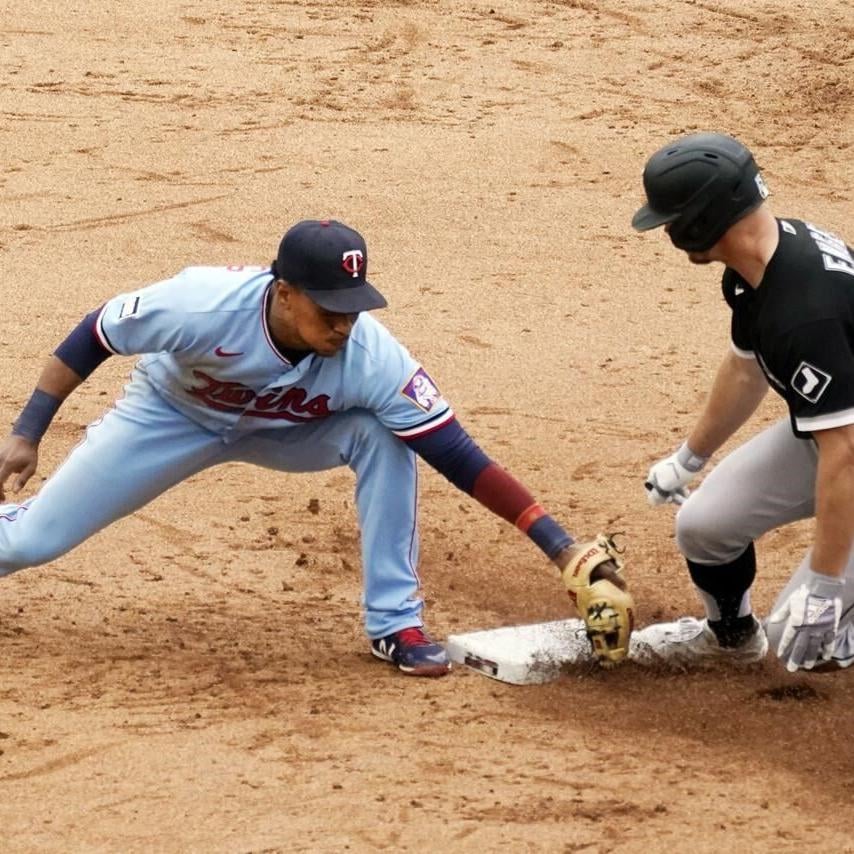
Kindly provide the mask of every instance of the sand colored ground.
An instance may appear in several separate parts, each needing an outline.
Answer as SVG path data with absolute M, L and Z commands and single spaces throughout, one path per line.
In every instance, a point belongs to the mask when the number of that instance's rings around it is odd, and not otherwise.
M 381 318 L 420 358 L 484 448 L 525 482 L 576 536 L 623 530 L 641 624 L 700 610 L 672 541 L 672 511 L 648 509 L 640 485 L 649 464 L 681 442 L 727 343 L 728 319 L 713 269 L 690 268 L 659 234 L 636 236 L 629 227 L 645 156 L 671 136 L 701 128 L 734 132 L 754 149 L 772 189 L 774 211 L 815 221 L 854 240 L 854 7 L 846 1 L 675 0 L 284 2 L 280 0 L 29 4 L 0 0 L 0 260 L 0 417 L 9 424 L 27 397 L 44 358 L 79 318 L 114 293 L 168 276 L 189 264 L 267 263 L 285 226 L 307 216 L 335 216 L 357 226 L 369 239 L 372 278 L 391 300 Z M 699 675 L 573 672 L 544 687 L 511 687 L 462 669 L 441 681 L 410 679 L 369 657 L 359 615 L 359 557 L 350 472 L 288 477 L 233 465 L 194 478 L 54 563 L 3 580 L 0 606 L 0 849 L 11 852 L 514 851 L 584 852 L 851 851 L 853 674 L 790 676 L 771 660 L 751 673 Z M 569 605 L 549 564 L 527 540 L 429 470 L 422 469 L 422 570 L 429 628 L 442 638 L 451 632 L 570 616 Z M 32 493 L 121 389 L 132 363 L 112 358 L 67 402 L 45 442 Z M 754 603 L 763 615 L 811 539 L 804 523 L 762 539 Z M 783 412 L 770 400 L 745 435 Z

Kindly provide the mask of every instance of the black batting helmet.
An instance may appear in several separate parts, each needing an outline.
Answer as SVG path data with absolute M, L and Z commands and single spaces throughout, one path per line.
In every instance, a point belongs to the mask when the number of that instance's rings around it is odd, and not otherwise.
M 642 231 L 669 224 L 669 236 L 676 247 L 686 251 L 702 252 L 712 247 L 733 224 L 760 205 L 769 194 L 751 152 L 734 138 L 719 133 L 697 133 L 680 138 L 663 147 L 649 158 L 642 174 L 648 203 L 637 211 L 632 220 L 633 228 Z

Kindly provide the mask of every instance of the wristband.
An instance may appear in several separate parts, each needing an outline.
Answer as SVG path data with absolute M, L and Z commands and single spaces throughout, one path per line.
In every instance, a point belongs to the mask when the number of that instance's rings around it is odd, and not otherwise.
M 543 507 L 539 503 L 534 503 L 525 509 L 515 520 L 514 524 L 522 533 L 527 533 L 530 527 L 539 519 L 547 515 Z
M 677 461 L 681 465 L 688 471 L 696 474 L 704 467 L 709 458 L 694 453 L 689 447 L 686 441 L 678 450 L 676 456 Z
M 38 443 L 46 432 L 52 420 L 62 403 L 60 399 L 40 389 L 36 389 L 13 425 L 12 434 L 20 436 L 34 443 Z
M 530 525 L 526 532 L 530 539 L 551 559 L 555 558 L 558 554 L 573 543 L 573 539 L 551 515 L 543 515 Z
M 842 595 L 844 584 L 844 577 L 832 576 L 809 569 L 808 568 L 805 582 L 808 590 L 816 595 L 828 599 L 832 599 Z

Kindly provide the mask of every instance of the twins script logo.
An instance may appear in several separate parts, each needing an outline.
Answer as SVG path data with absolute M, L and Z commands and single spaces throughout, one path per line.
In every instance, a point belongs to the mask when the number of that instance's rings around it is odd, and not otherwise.
M 342 254 L 342 267 L 354 278 L 358 278 L 359 274 L 362 270 L 364 266 L 364 257 L 362 251 L 357 249 L 346 251 Z
M 203 384 L 184 389 L 191 395 L 207 406 L 218 411 L 259 418 L 288 420 L 294 422 L 306 422 L 321 418 L 328 417 L 331 413 L 328 407 L 329 395 L 323 394 L 309 398 L 305 389 L 295 387 L 274 389 L 260 396 L 253 390 L 237 382 L 223 381 L 212 377 L 199 370 L 194 370 L 193 374 Z

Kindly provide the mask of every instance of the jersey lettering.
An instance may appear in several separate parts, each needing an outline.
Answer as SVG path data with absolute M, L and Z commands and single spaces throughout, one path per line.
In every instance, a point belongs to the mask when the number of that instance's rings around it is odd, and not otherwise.
M 309 398 L 305 389 L 296 387 L 274 389 L 261 395 L 256 395 L 255 391 L 238 382 L 219 380 L 195 369 L 192 374 L 204 384 L 187 388 L 187 392 L 207 406 L 218 411 L 253 417 L 304 422 L 326 417 L 332 414 L 328 407 L 329 395 L 323 394 Z
M 843 272 L 854 277 L 854 259 L 843 240 L 832 233 L 819 229 L 807 222 L 810 235 L 816 243 L 822 254 L 822 259 L 825 269 L 830 272 Z
M 841 272 L 849 275 L 854 276 L 854 261 L 839 260 L 828 254 L 823 254 L 822 258 L 826 270 L 830 272 Z

